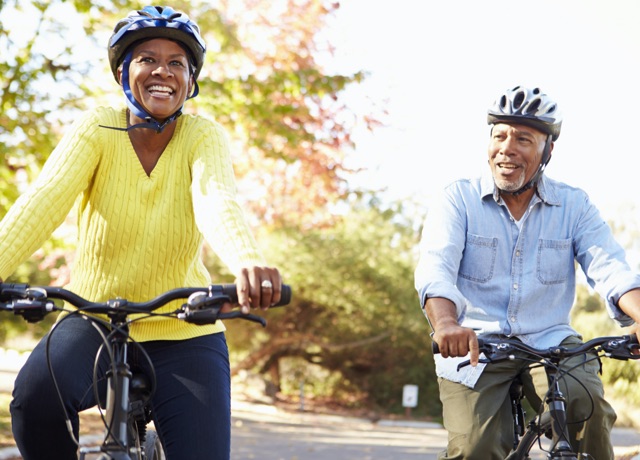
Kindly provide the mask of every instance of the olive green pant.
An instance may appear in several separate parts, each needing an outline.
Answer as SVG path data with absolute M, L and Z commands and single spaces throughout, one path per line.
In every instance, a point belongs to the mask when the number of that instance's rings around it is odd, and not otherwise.
M 448 449 L 438 455 L 439 460 L 503 460 L 513 447 L 513 421 L 509 390 L 513 378 L 527 369 L 527 362 L 516 353 L 516 359 L 487 365 L 473 389 L 444 379 L 439 379 L 440 396 L 443 406 L 443 422 L 448 434 Z M 598 375 L 600 364 L 597 360 L 588 360 L 592 355 L 571 358 L 561 364 L 561 369 L 570 369 L 574 378 L 566 377 L 561 380 L 561 390 L 567 401 L 567 418 L 573 451 L 588 454 L 595 460 L 614 460 L 614 454 L 610 439 L 610 432 L 616 418 L 613 408 L 605 401 L 602 383 Z M 522 377 L 527 397 L 533 408 L 539 408 L 548 389 L 547 377 L 542 367 L 529 370 Z M 577 337 L 570 337 L 561 343 L 569 347 L 582 343 Z M 588 418 L 589 423 L 581 423 Z

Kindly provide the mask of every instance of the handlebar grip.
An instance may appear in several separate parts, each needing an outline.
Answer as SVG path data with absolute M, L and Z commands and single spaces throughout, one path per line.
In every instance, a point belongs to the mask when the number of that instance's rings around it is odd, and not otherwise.
M 440 354 L 439 345 L 432 339 L 431 347 L 432 349 L 433 354 Z M 485 346 L 485 342 L 480 338 L 478 338 L 478 343 L 480 351 L 482 351 Z
M 271 307 L 283 306 L 287 305 L 291 302 L 292 294 L 292 290 L 290 286 L 286 284 L 281 284 L 281 297 L 280 301 L 276 304 Z M 223 294 L 229 297 L 232 303 L 238 303 L 237 286 L 234 284 L 223 284 L 222 287 Z

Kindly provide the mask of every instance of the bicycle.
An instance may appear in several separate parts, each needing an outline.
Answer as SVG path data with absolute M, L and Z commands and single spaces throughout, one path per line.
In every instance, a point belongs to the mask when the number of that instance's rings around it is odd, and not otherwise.
M 532 450 L 536 445 L 547 454 L 547 459 L 586 460 L 587 456 L 573 451 L 569 441 L 566 400 L 560 389 L 560 381 L 567 376 L 571 378 L 571 369 L 563 372 L 559 367 L 561 360 L 592 352 L 588 360 L 598 360 L 603 357 L 621 360 L 640 359 L 640 355 L 634 353 L 640 346 L 635 335 L 598 337 L 572 348 L 557 346 L 546 349 L 536 349 L 526 345 L 518 339 L 499 339 L 478 338 L 479 350 L 486 357 L 479 359 L 481 363 L 492 363 L 516 359 L 514 353 L 519 352 L 532 362 L 529 367 L 543 366 L 547 376 L 549 389 L 537 414 L 525 427 L 526 414 L 522 404 L 524 398 L 523 383 L 519 376 L 514 377 L 509 390 L 513 419 L 513 431 L 514 441 L 512 450 L 504 460 L 528 460 Z M 551 439 L 550 448 L 543 448 L 543 437 Z M 432 342 L 433 353 L 439 353 L 438 343 Z M 470 361 L 466 360 L 458 365 L 458 369 L 470 365 Z
M 172 312 L 161 314 L 199 325 L 212 324 L 219 320 L 238 318 L 259 323 L 265 328 L 267 321 L 260 315 L 244 314 L 237 310 L 224 313 L 220 311 L 224 303 L 237 303 L 237 290 L 234 284 L 212 285 L 207 287 L 179 288 L 165 292 L 146 302 L 132 302 L 121 298 L 100 302 L 91 302 L 64 288 L 18 284 L 0 283 L 0 311 L 11 311 L 31 323 L 39 322 L 47 315 L 56 311 L 68 311 L 107 326 L 109 331 L 108 335 L 102 334 L 105 350 L 110 359 L 110 370 L 106 376 L 106 399 L 99 395 L 94 371 L 94 390 L 101 412 L 105 429 L 104 440 L 100 446 L 79 447 L 79 460 L 84 460 L 88 455 L 97 454 L 99 460 L 163 460 L 164 456 L 161 443 L 155 430 L 147 429 L 152 415 L 149 403 L 155 387 L 155 376 L 151 365 L 151 375 L 133 374 L 127 362 L 127 349 L 133 342 L 129 338 L 129 322 L 141 320 L 141 316 L 131 319 L 131 315 L 153 316 L 155 310 L 174 300 L 188 299 L 181 307 Z M 287 305 L 291 299 L 291 287 L 283 284 L 281 299 L 277 306 Z M 75 306 L 77 310 L 67 310 L 55 304 L 52 299 L 62 300 Z M 69 422 L 67 424 L 70 434 L 78 445 Z M 49 371 L 56 386 L 54 370 L 49 366 Z M 95 314 L 107 315 L 108 320 L 97 318 Z

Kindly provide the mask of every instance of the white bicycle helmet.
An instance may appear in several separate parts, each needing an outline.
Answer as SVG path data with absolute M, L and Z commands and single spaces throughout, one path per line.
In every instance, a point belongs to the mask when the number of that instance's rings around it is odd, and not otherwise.
M 519 123 L 534 128 L 551 135 L 553 141 L 557 140 L 561 130 L 562 118 L 556 103 L 552 100 L 538 88 L 526 88 L 522 86 L 516 86 L 499 97 L 488 111 L 488 123 L 493 124 L 504 122 Z

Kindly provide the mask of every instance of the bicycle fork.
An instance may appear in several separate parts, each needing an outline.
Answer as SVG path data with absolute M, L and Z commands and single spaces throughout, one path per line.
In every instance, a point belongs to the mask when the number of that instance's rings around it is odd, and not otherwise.
M 519 375 L 514 378 L 511 384 L 509 391 L 511 401 L 514 433 L 514 439 L 513 450 L 517 449 L 521 437 L 524 433 L 525 419 L 526 415 L 522 405 L 523 391 L 523 384 L 520 375 Z
M 115 335 L 112 339 L 110 354 L 111 353 L 113 364 L 106 374 L 107 388 L 105 406 L 105 418 L 108 422 L 107 430 L 104 442 L 98 451 L 107 452 L 98 459 L 121 460 L 132 460 L 131 453 L 128 449 L 136 447 L 130 445 L 128 426 L 129 392 L 132 373 L 127 362 L 127 354 L 128 350 L 127 335 L 123 331 L 126 327 L 126 323 L 122 322 L 112 333 Z M 84 459 L 86 454 L 97 451 L 92 449 L 80 449 L 80 460 Z
M 547 404 L 551 418 L 553 438 L 553 445 L 551 459 L 577 459 L 576 455 L 573 451 L 569 440 L 570 438 L 567 425 L 566 408 L 566 400 L 560 389 L 559 381 L 556 377 L 557 371 L 554 366 L 545 366 L 550 390 L 546 399 Z
M 129 392 L 129 385 L 132 375 L 126 362 L 126 344 L 123 344 L 118 351 L 124 355 L 118 361 L 118 365 L 107 374 L 108 390 L 107 390 L 106 413 L 106 419 L 110 421 L 105 447 L 117 448 L 119 446 L 127 446 L 129 442 L 128 435 L 128 418 Z M 120 391 L 114 391 L 117 387 Z M 120 398 L 116 399 L 119 394 Z

